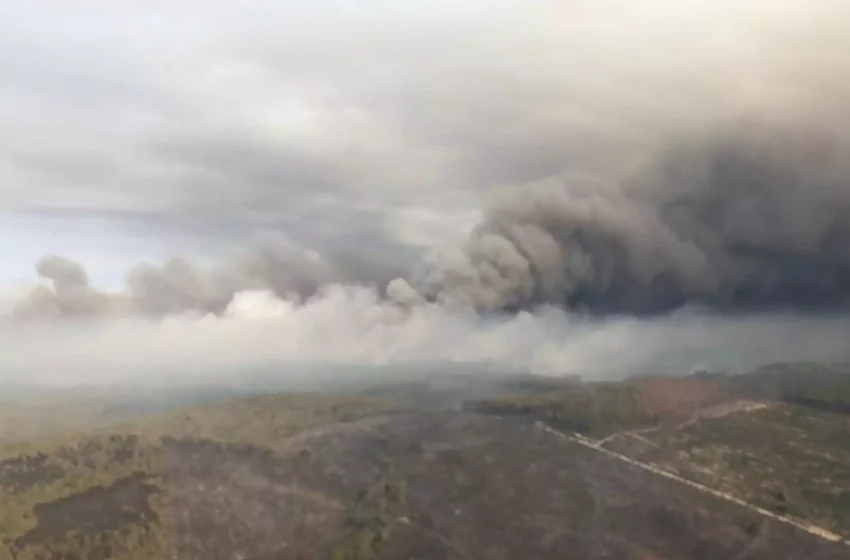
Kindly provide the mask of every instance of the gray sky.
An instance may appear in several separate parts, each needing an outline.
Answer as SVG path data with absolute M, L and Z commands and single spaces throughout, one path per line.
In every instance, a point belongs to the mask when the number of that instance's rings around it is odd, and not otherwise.
M 204 252 L 209 244 L 237 240 L 254 229 L 281 228 L 298 237 L 326 240 L 362 235 L 369 241 L 426 246 L 455 240 L 476 221 L 482 198 L 496 188 L 520 185 L 580 168 L 614 174 L 626 172 L 672 134 L 755 111 L 825 121 L 843 113 L 850 53 L 841 47 L 850 25 L 850 6 L 840 0 L 642 0 L 533 0 L 391 2 L 383 0 L 326 2 L 202 0 L 159 1 L 34 0 L 0 3 L 0 209 L 19 216 L 1 231 L 27 241 L 16 244 L 16 263 L 56 250 L 43 236 L 45 218 L 61 237 L 92 228 L 140 239 L 139 255 L 162 252 L 161 244 Z M 102 249 L 73 248 L 67 254 L 95 261 L 94 252 L 127 254 L 126 243 L 100 243 Z

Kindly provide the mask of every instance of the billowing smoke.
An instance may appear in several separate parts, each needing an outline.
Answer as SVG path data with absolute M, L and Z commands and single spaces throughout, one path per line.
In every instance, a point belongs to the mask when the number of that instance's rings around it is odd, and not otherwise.
M 48 283 L 35 286 L 14 306 L 13 315 L 16 319 L 31 320 L 65 318 L 97 318 L 107 316 L 136 315 L 155 317 L 188 312 L 222 314 L 238 293 L 246 291 L 267 291 L 284 300 L 300 302 L 314 295 L 324 286 L 336 283 L 386 284 L 389 277 L 381 279 L 381 274 L 390 274 L 386 268 L 365 259 L 357 260 L 329 259 L 312 250 L 298 246 L 284 236 L 276 234 L 267 234 L 260 237 L 251 248 L 240 251 L 212 266 L 201 266 L 181 257 L 173 257 L 161 265 L 142 263 L 131 269 L 126 276 L 126 290 L 115 293 L 102 292 L 89 284 L 88 276 L 82 265 L 68 258 L 54 255 L 43 258 L 36 265 L 37 275 Z M 375 264 L 371 270 L 367 270 L 368 264 Z
M 595 312 L 658 313 L 693 303 L 721 310 L 777 308 L 837 308 L 850 300 L 850 149 L 831 136 L 804 136 L 798 131 L 767 128 L 733 131 L 677 145 L 633 178 L 620 183 L 584 175 L 551 179 L 514 191 L 494 204 L 464 246 L 445 249 L 434 254 L 414 278 L 412 285 L 424 299 L 486 311 L 514 310 L 546 304 Z M 403 293 L 412 290 L 399 280 L 393 290 Z
M 850 148 L 834 137 L 773 128 L 730 129 L 695 141 L 682 141 L 631 178 L 621 181 L 583 175 L 560 177 L 516 188 L 495 199 L 464 245 L 438 249 L 428 255 L 409 278 L 380 277 L 357 259 L 334 262 L 278 236 L 267 236 L 253 248 L 211 268 L 202 268 L 176 257 L 161 265 L 140 264 L 128 273 L 125 294 L 104 294 L 90 286 L 84 267 L 64 257 L 50 256 L 37 263 L 38 275 L 53 285 L 37 287 L 18 309 L 18 316 L 92 316 L 130 311 L 155 316 L 187 311 L 221 314 L 239 291 L 267 290 L 284 299 L 302 302 L 329 284 L 372 283 L 395 302 L 408 305 L 431 301 L 453 308 L 466 308 L 479 312 L 513 311 L 547 305 L 590 312 L 639 314 L 665 312 L 690 304 L 721 310 L 768 310 L 776 308 L 839 309 L 850 300 Z
M 840 144 L 751 131 L 678 145 L 626 182 L 579 175 L 529 185 L 496 198 L 463 245 L 433 250 L 409 277 L 394 277 L 386 267 L 374 269 L 355 257 L 334 260 L 298 246 L 281 236 L 265 236 L 256 246 L 210 267 L 176 257 L 161 265 L 141 264 L 128 272 L 126 290 L 110 294 L 92 287 L 81 264 L 56 255 L 39 260 L 36 272 L 48 283 L 35 287 L 18 302 L 2 334 L 13 350 L 5 355 L 4 375 L 37 369 L 44 381 L 105 382 L 118 372 L 139 379 L 210 378 L 254 370 L 289 379 L 331 375 L 341 367 L 438 363 L 480 363 L 508 371 L 604 376 L 652 372 L 687 372 L 696 364 L 739 370 L 766 362 L 805 359 L 847 360 L 846 339 L 850 324 L 840 312 L 850 293 L 850 175 L 845 172 L 849 154 Z M 93 320 L 57 326 L 56 318 Z M 649 320 L 641 315 L 675 312 Z
M 398 28 L 360 8 L 319 33 L 300 34 L 314 19 L 279 18 L 299 28 L 282 34 L 274 17 L 267 47 L 254 42 L 253 22 L 244 47 L 235 35 L 218 37 L 251 63 L 212 65 L 187 82 L 191 121 L 139 139 L 145 171 L 152 156 L 168 164 L 139 184 L 167 181 L 152 193 L 181 192 L 172 200 L 129 197 L 139 203 L 193 219 L 186 207 L 244 216 L 297 214 L 313 188 L 353 201 L 375 182 L 376 200 L 402 186 L 409 203 L 453 205 L 452 191 L 498 188 L 464 243 L 430 250 L 412 270 L 350 254 L 321 254 L 274 235 L 211 266 L 181 257 L 128 270 L 124 289 L 106 292 L 93 284 L 82 265 L 67 257 L 47 256 L 35 266 L 41 281 L 10 304 L 0 301 L 4 375 L 75 379 L 132 370 L 143 376 L 221 365 L 251 364 L 283 371 L 303 365 L 492 361 L 505 368 L 554 373 L 626 374 L 644 370 L 686 371 L 697 362 L 733 368 L 786 359 L 845 359 L 850 275 L 850 114 L 847 109 L 847 3 L 840 0 L 546 3 L 525 22 L 515 19 L 521 10 L 468 11 L 468 20 L 434 7 L 399 15 L 406 23 Z M 117 172 L 125 165 L 88 166 L 75 155 L 50 159 L 22 153 L 16 162 L 81 176 L 115 168 L 102 183 L 136 184 Z M 291 92 L 283 107 L 253 93 L 267 87 L 270 99 Z M 125 119 L 134 135 L 148 120 Z M 245 11 L 233 4 L 221 24 Z M 192 64 L 203 56 L 187 49 Z M 276 37 L 295 40 L 275 47 Z
M 842 361 L 850 359 L 846 341 L 850 320 L 846 316 L 828 317 L 781 313 L 757 314 L 734 318 L 688 310 L 652 319 L 629 317 L 590 318 L 549 307 L 508 315 L 480 316 L 448 311 L 436 303 L 423 303 L 406 309 L 378 296 L 373 289 L 336 284 L 326 287 L 304 304 L 281 299 L 266 291 L 238 293 L 222 315 L 177 314 L 153 321 L 130 316 L 104 321 L 70 322 L 30 322 L 0 326 L 4 350 L 0 371 L 0 387 L 7 383 L 65 386 L 170 386 L 200 384 L 278 388 L 332 386 L 347 382 L 382 382 L 415 374 L 444 375 L 456 372 L 527 373 L 550 375 L 580 374 L 586 378 L 608 378 L 647 373 L 686 374 L 696 366 L 715 370 L 744 371 L 767 362 L 818 360 Z

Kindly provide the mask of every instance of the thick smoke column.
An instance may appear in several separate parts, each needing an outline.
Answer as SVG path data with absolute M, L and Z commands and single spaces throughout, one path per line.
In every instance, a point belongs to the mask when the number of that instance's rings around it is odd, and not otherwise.
M 692 303 L 723 309 L 842 306 L 850 300 L 850 168 L 850 150 L 834 136 L 771 127 L 727 130 L 696 141 L 680 142 L 635 177 L 618 183 L 582 175 L 551 180 L 519 189 L 494 203 L 464 246 L 444 250 L 432 255 L 411 282 L 423 299 L 485 311 L 511 310 L 549 304 L 598 312 L 651 313 L 667 311 Z M 413 289 L 398 279 L 390 293 L 409 294 Z

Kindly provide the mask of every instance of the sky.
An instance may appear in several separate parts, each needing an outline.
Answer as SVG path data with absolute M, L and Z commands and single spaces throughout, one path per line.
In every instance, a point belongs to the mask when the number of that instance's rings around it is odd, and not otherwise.
M 165 256 L 164 245 L 201 252 L 257 231 L 269 227 L 312 240 L 362 235 L 370 240 L 425 246 L 452 241 L 469 232 L 488 193 L 580 169 L 611 172 L 640 158 L 661 135 L 752 107 L 814 111 L 803 80 L 846 67 L 847 53 L 827 49 L 846 28 L 844 3 L 821 0 L 806 2 L 663 0 L 588 0 L 370 2 L 330 1 L 317 6 L 293 1 L 155 1 L 35 0 L 27 3 L 5 2 L 0 8 L 0 205 L 5 212 L 2 238 L 14 236 L 12 264 L 3 264 L 2 277 L 19 278 L 23 262 L 60 249 L 100 271 L 131 254 Z
M 503 339 L 481 334 L 475 320 L 458 326 L 442 314 L 450 302 L 492 312 L 576 300 L 643 313 L 695 299 L 738 305 L 740 297 L 783 303 L 799 288 L 819 303 L 845 296 L 850 259 L 842 240 L 850 239 L 849 160 L 850 6 L 842 0 L 459 0 L 397 1 L 191 0 L 34 0 L 0 3 L 0 309 L 11 309 L 23 298 L 40 311 L 74 300 L 76 308 L 199 309 L 252 317 L 267 303 L 284 333 L 322 317 L 348 325 L 352 345 L 368 323 L 381 332 L 372 361 L 424 356 L 445 327 L 473 347 L 497 348 Z M 792 138 L 768 154 L 789 169 L 756 197 L 726 196 L 722 220 L 700 222 L 716 191 L 648 173 L 695 138 L 718 138 L 718 130 L 750 131 L 767 123 L 765 138 Z M 562 345 L 570 320 L 531 310 L 536 337 L 516 337 L 528 318 L 508 318 L 509 365 L 546 362 L 547 372 L 588 360 Z M 66 284 L 27 296 L 41 258 L 59 254 Z M 732 248 L 743 243 L 769 253 L 778 261 L 741 264 Z M 373 300 L 347 285 L 368 267 L 380 285 Z M 383 299 L 384 294 L 405 305 L 428 303 L 401 323 Z M 694 213 L 673 219 L 664 210 L 685 192 Z M 271 234 L 288 240 L 282 245 L 263 245 L 251 256 L 232 257 Z M 287 308 L 291 290 L 326 306 Z M 303 347 L 322 348 L 322 326 L 311 331 Z M 284 301 L 235 294 L 265 287 Z M 338 359 L 363 360 L 362 351 L 342 344 Z M 577 229 L 590 234 L 589 248 L 567 237 Z M 837 355 L 818 346 L 806 348 L 806 356 Z M 40 367 L 35 350 L 16 363 Z M 208 277 L 191 267 L 222 264 Z M 47 342 L 53 335 L 37 329 L 26 335 Z M 443 352 L 446 360 L 469 354 L 463 349 Z M 629 330 L 612 339 L 643 341 Z M 162 264 L 174 256 L 189 258 L 170 267 Z M 796 327 L 775 332 L 783 342 Z M 278 359 L 304 357 L 287 349 Z M 330 263 L 317 265 L 313 249 Z M 611 352 L 602 344 L 593 359 Z M 364 311 L 365 297 L 377 311 Z M 155 265 L 138 273 L 139 262 Z

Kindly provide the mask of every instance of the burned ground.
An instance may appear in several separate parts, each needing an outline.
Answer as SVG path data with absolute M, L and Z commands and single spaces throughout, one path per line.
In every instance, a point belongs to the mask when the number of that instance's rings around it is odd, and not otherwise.
M 677 482 L 656 475 L 535 427 L 533 414 L 502 417 L 457 409 L 452 398 L 450 408 L 392 405 L 392 391 L 381 390 L 382 397 L 300 395 L 243 399 L 155 418 L 147 422 L 108 428 L 89 435 L 7 451 L 0 465 L 10 475 L 0 480 L 3 515 L 0 519 L 1 558 L 57 560 L 123 558 L 374 560 L 381 559 L 595 559 L 672 560 L 846 558 L 848 549 Z M 639 407 L 667 392 L 668 383 L 652 382 L 650 391 L 628 389 L 629 399 L 608 387 L 591 392 L 608 402 L 621 401 L 628 413 L 605 418 L 609 429 L 633 419 L 657 421 Z M 670 430 L 681 424 L 682 404 L 675 404 L 670 417 L 677 419 L 641 436 L 661 447 L 679 441 Z M 699 389 L 683 406 L 702 406 L 716 400 L 701 382 L 684 384 Z M 536 382 L 534 391 L 550 411 L 554 398 L 571 390 L 557 383 L 551 396 Z M 826 445 L 838 446 L 836 434 L 798 420 L 795 430 L 818 429 Z M 732 421 L 732 414 L 687 425 L 692 434 L 712 422 Z M 579 413 L 596 410 L 580 397 Z M 632 438 L 613 438 L 608 444 L 615 447 Z M 740 476 L 731 467 L 717 476 Z M 669 452 L 690 452 L 682 444 Z M 727 433 L 713 428 L 712 437 Z M 638 446 L 628 453 L 647 452 Z M 811 510 L 824 517 L 824 509 Z
M 50 502 L 35 504 L 34 512 L 38 522 L 37 526 L 15 541 L 16 548 L 22 548 L 32 544 L 42 544 L 63 538 L 70 533 L 83 534 L 96 534 L 119 529 L 130 524 L 148 525 L 156 523 L 158 519 L 150 504 L 150 495 L 156 491 L 156 486 L 148 482 L 143 472 L 134 474 L 118 480 L 107 487 L 96 486 L 75 494 Z
M 18 492 L 25 491 L 35 485 L 53 482 L 62 478 L 65 474 L 64 469 L 55 464 L 49 464 L 47 455 L 43 453 L 34 453 L 36 454 L 0 461 L 0 478 L 4 485 Z

